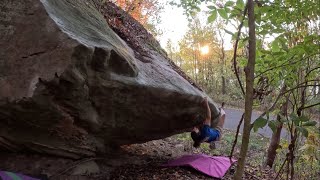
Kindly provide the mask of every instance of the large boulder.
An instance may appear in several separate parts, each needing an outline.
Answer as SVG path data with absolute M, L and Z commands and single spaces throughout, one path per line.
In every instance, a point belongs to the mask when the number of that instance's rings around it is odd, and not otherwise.
M 114 5 L 109 3 L 97 8 L 95 3 L 89 1 L 77 0 L 0 0 L 0 7 L 0 149 L 12 151 L 28 150 L 42 153 L 46 153 L 73 158 L 79 158 L 83 156 L 93 156 L 98 152 L 103 152 L 111 145 L 118 145 L 134 143 L 163 138 L 173 134 L 182 132 L 195 125 L 201 123 L 201 119 L 195 116 L 205 116 L 205 108 L 201 105 L 202 97 L 206 96 L 183 72 L 169 60 L 159 45 L 142 26 Z M 217 123 L 218 109 L 209 98 L 213 124 Z M 135 33 L 126 33 L 126 22 L 130 21 L 130 26 L 135 28 Z M 126 19 L 119 17 L 112 10 L 122 13 Z M 144 38 L 138 39 L 137 33 L 145 34 Z M 107 22 L 112 26 L 113 30 L 108 26 Z M 121 39 L 114 31 L 120 34 Z M 97 10 L 101 10 L 104 16 Z

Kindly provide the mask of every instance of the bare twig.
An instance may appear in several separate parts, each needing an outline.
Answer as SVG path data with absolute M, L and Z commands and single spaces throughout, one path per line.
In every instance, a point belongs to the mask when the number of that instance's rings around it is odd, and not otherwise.
M 290 163 L 290 157 L 287 164 L 287 170 L 286 179 L 289 180 L 289 176 L 290 168 L 289 169 L 290 165 L 289 161 Z
M 237 60 L 236 62 L 237 55 L 237 51 L 238 45 L 240 38 L 241 30 L 243 26 L 244 20 L 247 13 L 248 7 L 248 3 L 247 3 L 243 12 L 243 17 L 241 22 L 239 26 L 238 27 L 237 37 L 235 43 L 234 47 L 233 60 L 233 64 L 235 72 L 235 74 L 237 78 L 239 84 L 242 92 L 243 94 L 244 96 L 245 94 L 245 92 L 241 81 L 238 73 L 239 73 L 237 69 Z
M 308 77 L 311 72 L 317 69 L 320 69 L 320 65 L 319 67 L 316 67 L 312 69 L 306 73 L 305 77 Z
M 276 180 L 279 176 L 285 164 L 288 159 L 288 157 L 287 157 L 281 166 L 274 180 Z
M 239 123 L 237 127 L 235 139 L 233 143 L 232 148 L 230 154 L 230 162 L 232 162 L 233 153 L 236 145 L 237 143 L 239 133 L 240 127 L 243 121 L 244 117 L 244 113 L 243 113 Z
M 310 105 L 300 108 L 302 110 L 310 108 L 315 106 L 320 105 L 320 102 Z

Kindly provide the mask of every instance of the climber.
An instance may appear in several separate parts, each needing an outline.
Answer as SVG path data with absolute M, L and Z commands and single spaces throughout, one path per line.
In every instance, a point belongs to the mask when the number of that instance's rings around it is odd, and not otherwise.
M 206 107 L 207 110 L 206 117 L 201 127 L 194 127 L 191 133 L 191 136 L 194 142 L 193 146 L 197 148 L 199 147 L 201 143 L 205 142 L 210 143 L 210 147 L 213 148 L 215 147 L 214 141 L 219 141 L 221 138 L 222 129 L 224 125 L 225 119 L 224 103 L 222 103 L 222 105 L 220 109 L 220 114 L 219 121 L 216 128 L 211 128 L 211 111 L 208 102 L 207 97 L 206 99 L 205 97 L 203 102 Z

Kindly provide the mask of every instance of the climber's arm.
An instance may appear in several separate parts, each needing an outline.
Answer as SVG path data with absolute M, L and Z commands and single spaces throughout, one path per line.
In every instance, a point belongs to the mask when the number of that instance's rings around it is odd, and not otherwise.
M 204 122 L 204 124 L 211 126 L 211 112 L 208 102 L 207 98 L 205 98 L 204 101 L 207 111 L 206 114 L 206 118 Z

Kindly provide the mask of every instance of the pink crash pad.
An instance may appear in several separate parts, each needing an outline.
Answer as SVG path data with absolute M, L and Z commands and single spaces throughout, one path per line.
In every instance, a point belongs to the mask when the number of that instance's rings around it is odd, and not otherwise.
M 10 172 L 6 171 L 0 171 L 0 180 L 41 180 L 39 179 L 33 178 L 28 176 L 22 175 L 24 174 Z
M 203 173 L 212 177 L 218 178 L 222 178 L 230 167 L 236 160 L 232 158 L 232 164 L 230 161 L 229 157 L 217 156 L 210 156 L 203 154 L 193 154 L 191 155 L 185 155 L 176 159 L 172 160 L 171 160 L 166 164 L 163 165 L 166 166 L 190 166 L 195 169 Z

